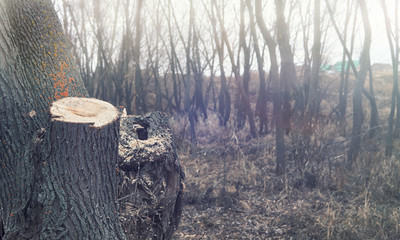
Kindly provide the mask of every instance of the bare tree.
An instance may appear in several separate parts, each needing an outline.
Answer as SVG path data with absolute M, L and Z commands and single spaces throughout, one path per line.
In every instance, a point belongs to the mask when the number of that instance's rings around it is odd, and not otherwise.
M 321 28 L 320 23 L 321 19 L 320 8 L 320 0 L 314 0 L 314 41 L 312 51 L 312 63 L 310 84 L 309 88 L 308 105 L 308 113 L 309 123 L 306 123 L 312 125 L 313 118 L 317 118 L 319 111 L 320 96 L 318 83 L 319 81 L 319 74 L 321 62 Z
M 363 94 L 367 97 L 370 102 L 371 110 L 370 132 L 370 136 L 373 136 L 377 126 L 379 117 L 378 115 L 378 111 L 376 102 L 375 97 L 373 92 L 372 75 L 370 75 L 370 91 L 366 90 L 362 84 L 361 86 L 361 90 Z M 353 52 L 349 51 L 343 38 L 340 33 L 337 25 L 333 17 L 333 11 L 328 1 L 326 1 L 327 6 L 333 25 L 341 43 L 343 47 L 344 52 L 348 58 L 349 62 L 349 66 L 351 66 L 353 72 L 357 79 L 358 79 L 361 72 L 359 73 L 351 57 L 352 53 Z M 370 60 L 368 54 L 367 64 L 367 72 L 363 73 L 363 74 L 367 75 L 370 68 Z M 354 36 L 354 30 L 353 32 L 352 41 L 351 46 L 353 46 Z M 370 31 L 367 30 L 367 33 L 370 33 Z M 348 90 L 345 88 L 346 92 Z M 344 111 L 343 115 L 345 113 L 345 109 Z M 346 88 L 347 82 L 345 86 Z M 354 94 L 353 99 L 354 101 Z M 365 82 L 365 77 L 364 80 Z M 354 117 L 353 120 L 354 122 Z
M 285 1 L 281 0 L 275 0 L 276 17 L 277 39 L 278 44 L 280 53 L 281 63 L 280 76 L 283 87 L 283 119 L 287 133 L 290 129 L 290 120 L 292 116 L 292 107 L 290 103 L 292 92 L 294 93 L 295 100 L 297 108 L 295 112 L 299 115 L 296 119 L 296 122 L 300 123 L 304 112 L 304 102 L 303 95 L 297 87 L 297 78 L 296 71 L 294 63 L 292 50 L 290 44 L 289 34 L 288 29 L 288 24 L 286 21 L 284 12 L 285 8 Z
M 231 105 L 231 99 L 228 87 L 225 73 L 224 62 L 225 55 L 224 52 L 224 46 L 226 42 L 224 40 L 224 35 L 225 33 L 223 19 L 220 10 L 223 11 L 223 8 L 217 4 L 216 0 L 212 0 L 211 5 L 211 11 L 209 12 L 209 16 L 212 24 L 213 30 L 213 35 L 218 55 L 219 61 L 220 74 L 221 82 L 221 86 L 219 96 L 219 104 L 218 109 L 221 116 L 220 124 L 226 126 L 227 123 L 230 117 Z M 217 24 L 217 19 L 219 24 L 221 37 L 218 37 Z
M 347 56 L 344 46 L 343 48 L 343 52 L 341 70 L 341 75 L 340 73 L 341 78 L 339 90 L 339 99 L 337 107 L 339 116 L 339 125 L 341 129 L 340 131 L 343 136 L 347 135 L 346 134 L 346 112 L 347 106 L 348 88 L 348 84 L 350 69 L 350 64 L 346 64 L 346 58 L 350 61 L 353 51 L 354 44 L 356 25 L 357 15 L 358 11 L 352 11 L 356 5 L 353 0 L 347 2 L 345 22 L 344 21 L 343 41 L 345 42 L 347 41 L 348 33 L 348 28 L 350 24 L 351 15 L 354 12 L 353 24 L 352 25 L 353 27 L 351 33 L 350 53 L 350 57 Z
M 180 82 L 177 75 L 177 71 L 179 64 L 180 66 L 179 60 L 177 56 L 176 49 L 176 44 L 173 37 L 174 37 L 173 29 L 171 21 L 173 17 L 171 0 L 168 0 L 168 7 L 164 7 L 163 10 L 164 16 L 167 20 L 168 32 L 169 39 L 168 44 L 163 43 L 166 50 L 169 54 L 169 60 L 171 72 L 171 78 L 173 87 L 172 88 L 173 94 L 172 92 L 172 97 L 173 101 L 168 99 L 170 107 L 179 113 L 181 110 L 181 97 Z M 165 12 L 165 9 L 168 9 L 168 13 Z
M 395 14 L 394 25 L 395 32 L 392 31 L 389 15 L 387 9 L 386 0 L 381 0 L 381 3 L 384 14 L 387 37 L 391 53 L 392 64 L 393 70 L 393 85 L 392 92 L 391 109 L 388 120 L 388 130 L 386 140 L 386 156 L 391 156 L 393 153 L 393 136 L 394 130 L 393 132 L 394 124 L 394 114 L 396 110 L 396 104 L 397 106 L 397 114 L 399 111 L 398 106 L 400 105 L 399 100 L 398 72 L 399 58 L 399 35 L 398 28 L 399 30 L 398 9 L 398 1 L 395 2 L 394 10 Z M 399 121 L 399 119 L 396 120 Z
M 148 58 L 151 70 L 150 78 L 154 80 L 154 86 L 155 100 L 154 104 L 153 109 L 157 111 L 163 111 L 163 106 L 162 101 L 163 95 L 161 91 L 160 66 L 161 51 L 160 46 L 160 42 L 163 42 L 165 40 L 161 40 L 162 36 L 161 10 L 162 6 L 160 0 L 158 0 L 156 7 L 155 14 L 151 16 L 152 24 L 153 28 L 149 31 L 148 27 L 145 28 L 145 34 L 147 46 Z M 153 5 L 150 10 L 154 10 Z
M 191 62 L 191 66 L 193 70 L 194 74 L 195 87 L 194 92 L 193 100 L 192 100 L 195 113 L 200 112 L 203 114 L 203 118 L 207 120 L 207 108 L 204 101 L 203 94 L 203 81 L 204 83 L 203 74 L 206 66 L 208 65 L 203 65 L 201 59 L 200 48 L 199 44 L 200 40 L 200 34 L 199 29 L 195 26 L 194 25 L 193 34 L 193 58 Z
M 259 128 L 259 132 L 262 133 L 265 131 L 265 134 L 268 130 L 267 107 L 267 95 L 266 82 L 264 68 L 264 62 L 260 47 L 259 46 L 256 30 L 256 24 L 252 6 L 250 1 L 248 0 L 246 2 L 249 10 L 250 22 L 250 29 L 254 44 L 254 52 L 255 50 L 258 65 L 259 79 L 260 83 L 259 87 L 258 98 L 256 106 L 256 113 L 259 117 L 260 123 Z
M 358 156 L 360 150 L 361 138 L 361 126 L 363 121 L 362 106 L 362 97 L 363 87 L 368 71 L 370 63 L 370 56 L 369 54 L 371 42 L 371 29 L 366 5 L 365 0 L 358 0 L 360 10 L 363 21 L 364 31 L 364 42 L 363 49 L 361 54 L 360 63 L 360 70 L 355 83 L 353 97 L 353 125 L 352 136 L 350 144 L 350 148 L 348 154 L 348 161 L 350 164 L 353 163 Z
M 142 77 L 140 62 L 140 55 L 142 32 L 142 26 L 143 22 L 141 20 L 141 12 L 143 0 L 138 0 L 137 3 L 135 17 L 135 27 L 136 29 L 134 47 L 134 54 L 133 54 L 135 66 L 135 105 L 137 114 L 142 114 L 147 112 L 146 101 L 146 92 L 144 84 Z M 130 103 L 127 103 L 127 107 L 129 108 Z
M 262 16 L 262 6 L 260 0 L 255 0 L 255 13 L 257 22 L 264 39 L 268 47 L 270 56 L 271 66 L 269 73 L 269 78 L 271 82 L 272 89 L 273 95 L 273 112 L 275 125 L 276 161 L 276 174 L 284 174 L 286 171 L 285 146 L 284 137 L 283 115 L 282 108 L 282 93 L 278 70 L 278 65 L 276 49 L 277 44 L 272 36 L 268 30 L 265 24 L 264 20 Z
M 309 46 L 310 33 L 310 29 L 312 25 L 312 18 L 311 14 L 307 14 L 311 11 L 311 1 L 307 1 L 307 7 L 303 9 L 303 8 L 302 4 L 299 4 L 299 10 L 300 20 L 303 34 L 304 61 L 302 71 L 303 82 L 304 94 L 305 98 L 304 100 L 306 105 L 308 104 L 309 90 L 310 83 L 311 61 L 311 56 Z M 306 14 L 304 14 L 303 12 L 304 10 Z

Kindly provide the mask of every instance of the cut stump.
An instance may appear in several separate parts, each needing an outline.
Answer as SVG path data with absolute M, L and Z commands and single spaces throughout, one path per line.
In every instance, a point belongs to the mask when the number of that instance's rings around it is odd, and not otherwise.
M 126 239 L 119 222 L 117 210 L 117 189 L 116 166 L 118 153 L 119 125 L 119 114 L 116 108 L 110 104 L 100 100 L 87 98 L 64 98 L 53 103 L 50 112 L 52 117 L 51 122 L 50 136 L 51 152 L 47 161 L 43 163 L 43 177 L 47 179 L 44 182 L 42 197 L 39 196 L 43 210 L 43 227 L 40 234 L 43 239 L 54 239 L 60 236 L 60 232 L 64 232 L 63 238 L 76 239 Z

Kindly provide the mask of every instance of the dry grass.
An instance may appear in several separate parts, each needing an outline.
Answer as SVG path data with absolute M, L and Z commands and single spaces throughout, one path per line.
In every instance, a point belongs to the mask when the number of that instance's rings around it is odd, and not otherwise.
M 349 139 L 340 136 L 334 120 L 327 118 L 314 126 L 314 134 L 309 142 L 303 143 L 301 131 L 295 129 L 285 139 L 287 145 L 288 173 L 284 176 L 276 176 L 274 172 L 275 164 L 275 154 L 274 133 L 254 139 L 248 138 L 249 129 L 235 130 L 233 120 L 225 127 L 220 127 L 218 115 L 210 114 L 209 119 L 198 124 L 196 128 L 198 140 L 196 145 L 189 143 L 189 124 L 185 118 L 172 118 L 170 122 L 173 129 L 176 134 L 181 162 L 186 173 L 184 202 L 185 204 L 181 224 L 174 236 L 175 239 L 400 239 L 400 151 L 390 158 L 384 156 L 384 140 L 381 135 L 370 141 L 367 134 L 363 136 L 363 149 L 358 161 L 350 168 L 344 162 Z M 387 117 L 388 100 L 378 96 L 378 105 L 381 114 L 380 118 L 383 125 Z M 328 100 L 320 104 L 326 116 L 330 113 L 332 107 Z M 390 94 L 390 90 L 383 88 L 382 84 L 376 86 L 376 92 Z M 346 132 L 350 134 L 351 124 L 348 124 Z M 395 150 L 400 147 L 398 142 Z

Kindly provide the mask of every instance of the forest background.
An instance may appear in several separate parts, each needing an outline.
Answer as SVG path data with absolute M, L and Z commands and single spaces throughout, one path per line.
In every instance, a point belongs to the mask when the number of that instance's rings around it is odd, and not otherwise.
M 179 150 L 179 154 L 187 175 L 184 213 L 181 226 L 176 233 L 177 239 L 259 237 L 284 238 L 288 236 L 313 238 L 392 239 L 399 237 L 400 209 L 398 205 L 400 188 L 397 143 L 400 126 L 400 96 L 398 92 L 399 10 L 397 1 L 354 0 L 344 1 L 321 0 L 297 1 L 203 0 L 199 1 L 157 0 L 144 1 L 114 0 L 56 0 L 55 5 L 90 96 L 107 101 L 116 106 L 124 106 L 129 114 L 143 114 L 150 111 L 168 112 Z

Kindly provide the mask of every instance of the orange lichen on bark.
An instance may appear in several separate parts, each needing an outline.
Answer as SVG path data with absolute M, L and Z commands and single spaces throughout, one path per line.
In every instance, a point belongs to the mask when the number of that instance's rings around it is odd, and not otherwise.
M 58 100 L 62 98 L 70 96 L 69 95 L 69 87 L 71 87 L 75 86 L 75 79 L 72 77 L 67 78 L 67 71 L 68 73 L 70 67 L 69 66 L 65 61 L 61 61 L 59 65 L 54 74 L 50 74 L 50 76 L 53 80 L 54 81 L 53 86 L 55 92 L 54 95 L 54 99 Z

